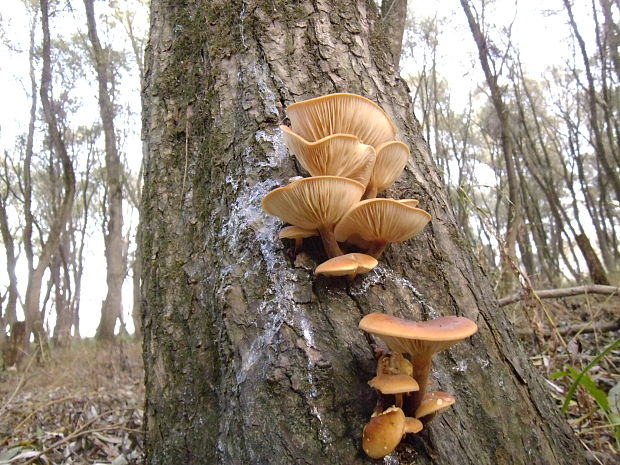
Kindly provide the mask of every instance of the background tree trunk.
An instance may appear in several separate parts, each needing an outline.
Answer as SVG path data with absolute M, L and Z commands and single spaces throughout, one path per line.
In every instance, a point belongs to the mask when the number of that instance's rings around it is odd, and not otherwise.
M 477 321 L 478 334 L 437 357 L 432 376 L 435 388 L 455 394 L 458 404 L 396 450 L 400 463 L 433 464 L 585 464 L 583 452 L 524 356 L 471 252 L 456 227 L 447 197 L 410 106 L 407 87 L 396 75 L 386 39 L 374 28 L 380 18 L 372 1 L 315 0 L 306 2 L 248 0 L 170 2 L 153 0 L 151 29 L 145 69 L 144 125 L 147 153 L 142 208 L 144 354 L 146 373 L 146 451 L 148 464 L 200 463 L 219 464 L 372 464 L 361 449 L 361 432 L 370 415 L 376 398 L 367 383 L 376 370 L 370 338 L 356 327 L 363 315 L 379 311 L 419 320 L 455 313 Z M 313 269 L 324 257 L 317 242 L 310 241 L 292 264 L 276 234 L 282 223 L 261 211 L 261 197 L 300 172 L 282 142 L 278 125 L 285 121 L 284 107 L 294 102 L 329 92 L 357 92 L 377 102 L 396 120 L 400 138 L 411 146 L 413 160 L 389 197 L 418 198 L 434 218 L 423 234 L 404 244 L 390 246 L 375 271 L 352 282 L 314 277 Z
M 109 83 L 112 72 L 109 57 L 102 47 L 98 37 L 93 0 L 84 0 L 86 13 L 89 39 L 92 47 L 93 57 L 96 70 L 99 90 L 98 97 L 105 142 L 107 197 L 107 224 L 108 228 L 105 240 L 107 294 L 102 308 L 101 317 L 96 336 L 100 340 L 113 340 L 116 321 L 121 317 L 122 309 L 122 287 L 126 268 L 123 254 L 124 244 L 122 233 L 123 218 L 122 213 L 122 186 L 120 157 L 118 153 L 114 125 L 114 109 L 111 99 L 111 90 Z

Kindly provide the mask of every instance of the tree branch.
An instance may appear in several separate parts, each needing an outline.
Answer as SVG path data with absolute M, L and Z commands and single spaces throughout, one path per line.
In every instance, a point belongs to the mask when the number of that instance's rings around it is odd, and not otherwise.
M 603 285 L 584 285 L 586 286 L 581 286 L 566 288 L 552 289 L 533 291 L 540 299 L 545 299 L 565 297 L 586 294 L 598 294 L 611 295 L 616 294 L 620 295 L 620 287 Z M 523 292 L 499 299 L 498 303 L 500 307 L 525 299 L 528 294 Z

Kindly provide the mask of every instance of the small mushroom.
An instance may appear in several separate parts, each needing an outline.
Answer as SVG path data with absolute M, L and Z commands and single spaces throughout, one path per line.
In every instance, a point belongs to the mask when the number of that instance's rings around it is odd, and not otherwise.
M 311 230 L 307 230 L 296 226 L 287 226 L 280 230 L 278 237 L 281 239 L 295 239 L 295 250 L 294 248 L 295 255 L 301 248 L 303 243 L 303 239 L 310 237 L 316 236 L 320 233 L 315 229 Z
M 327 255 L 331 258 L 342 254 L 333 232 L 335 225 L 349 208 L 359 200 L 364 190 L 364 186 L 356 181 L 342 177 L 330 176 L 317 176 L 319 177 L 302 178 L 286 186 L 274 189 L 263 198 L 262 207 L 268 214 L 279 217 L 286 222 L 307 230 L 318 230 L 324 245 Z
M 374 102 L 364 97 L 348 93 L 335 93 L 291 104 L 287 109 L 287 113 L 291 122 L 292 131 L 309 141 L 316 141 L 333 134 L 351 134 L 359 138 L 362 143 L 370 145 L 376 148 L 385 142 L 393 140 L 396 134 L 396 127 L 389 116 Z
M 379 262 L 373 257 L 359 253 L 350 253 L 344 255 L 338 256 L 330 259 L 324 262 L 315 269 L 315 274 L 322 274 L 326 276 L 346 276 L 352 279 L 359 274 L 363 274 L 368 272 L 374 268 Z
M 283 139 L 288 148 L 295 156 L 303 168 L 313 176 L 340 176 L 355 180 L 366 186 L 368 183 L 374 167 L 376 156 L 375 149 L 371 145 L 362 144 L 356 136 L 348 134 L 337 134 L 331 135 L 314 142 L 309 142 L 285 126 L 279 126 L 283 132 Z
M 405 404 L 405 411 L 410 412 L 415 412 L 424 399 L 429 378 L 432 357 L 435 353 L 448 348 L 461 340 L 473 335 L 477 330 L 477 324 L 465 317 L 453 316 L 447 316 L 424 322 L 416 322 L 381 313 L 372 313 L 364 317 L 359 324 L 360 328 L 379 337 L 394 351 L 409 353 L 413 358 L 413 375 L 420 387 L 419 391 L 413 393 L 410 397 L 410 405 Z
M 417 382 L 413 377 L 403 374 L 397 374 L 393 375 L 383 374 L 374 377 L 367 383 L 372 387 L 381 393 L 387 395 L 395 395 L 396 406 L 402 408 L 403 395 L 411 392 L 420 390 Z
M 406 417 L 401 409 L 397 407 L 391 407 L 382 413 L 373 416 L 364 428 L 362 436 L 362 445 L 364 450 L 369 457 L 377 459 L 385 456 L 392 452 L 399 444 L 404 434 L 405 430 Z
M 446 409 L 455 403 L 456 399 L 451 395 L 445 392 L 439 391 L 432 392 L 427 392 L 421 403 L 417 408 L 415 412 L 415 417 L 422 420 L 423 423 L 429 423 L 435 416 L 435 415 Z
M 423 424 L 419 419 L 411 417 L 406 417 L 405 422 L 405 427 L 404 432 L 407 433 L 412 433 L 414 434 L 420 432 L 423 428 Z
M 381 192 L 391 186 L 394 182 L 401 174 L 409 158 L 410 153 L 409 148 L 406 144 L 396 141 L 390 141 L 383 144 L 377 148 L 375 165 L 364 195 L 364 199 L 372 199 L 376 197 L 377 193 Z
M 423 210 L 411 207 L 394 199 L 370 199 L 355 204 L 343 216 L 336 226 L 334 232 L 338 242 L 348 241 L 366 250 L 367 254 L 377 258 L 379 257 L 388 243 L 406 241 L 420 232 L 431 219 L 431 215 Z

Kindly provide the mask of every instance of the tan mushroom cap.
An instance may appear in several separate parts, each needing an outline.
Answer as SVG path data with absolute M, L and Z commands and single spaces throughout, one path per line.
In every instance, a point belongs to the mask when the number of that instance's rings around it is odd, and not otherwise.
M 420 432 L 423 428 L 423 423 L 419 420 L 416 418 L 410 417 L 406 417 L 405 421 L 405 425 L 404 432 L 407 433 L 412 433 L 414 434 Z
M 417 382 L 413 377 L 403 374 L 397 374 L 395 375 L 381 375 L 373 377 L 368 383 L 369 385 L 383 394 L 399 394 L 411 392 L 420 390 Z
M 431 215 L 420 209 L 411 207 L 392 199 L 371 199 L 354 204 L 351 208 L 342 218 L 334 230 L 337 241 L 342 242 L 355 235 L 366 241 L 401 242 L 409 239 L 419 233 L 431 219 Z
M 362 438 L 363 449 L 369 457 L 377 459 L 385 456 L 392 452 L 399 444 L 404 434 L 406 418 L 402 410 L 397 407 L 391 407 L 382 413 L 371 418 L 364 428 Z
M 297 226 L 286 226 L 279 231 L 278 237 L 281 239 L 303 239 L 319 235 L 318 231 L 315 229 L 308 230 Z
M 438 413 L 446 409 L 455 403 L 456 399 L 451 395 L 445 392 L 440 391 L 428 392 L 415 412 L 415 418 L 421 418 L 429 415 Z
M 285 126 L 280 126 L 285 144 L 295 156 L 305 170 L 313 176 L 321 176 L 328 175 L 345 177 L 367 185 L 374 168 L 376 153 L 372 146 L 361 143 L 356 136 L 348 134 L 337 134 L 331 135 L 314 142 L 309 142 Z
M 401 199 L 397 201 L 399 202 L 413 208 L 417 207 L 419 203 L 419 200 L 415 199 Z
M 362 330 L 376 335 L 386 342 L 392 350 L 409 353 L 413 356 L 421 354 L 430 355 L 448 348 L 457 342 L 474 334 L 477 330 L 477 324 L 465 317 L 455 316 L 447 316 L 424 322 L 416 322 L 381 313 L 373 313 L 365 316 L 358 325 Z
M 324 262 L 315 269 L 315 274 L 322 274 L 328 276 L 348 276 L 353 277 L 359 274 L 363 274 L 372 270 L 379 262 L 373 257 L 360 253 L 351 253 L 335 257 Z
M 372 192 L 371 197 L 374 198 L 378 192 L 380 192 L 391 186 L 394 182 L 401 174 L 409 158 L 410 152 L 409 148 L 406 144 L 396 141 L 390 141 L 383 144 L 377 148 L 375 165 L 367 187 L 367 192 Z
M 389 116 L 375 103 L 368 99 L 358 95 L 346 93 L 335 93 L 292 104 L 286 109 L 293 131 L 308 141 L 316 141 L 333 134 L 350 134 L 359 138 L 362 143 L 377 147 L 383 143 L 394 139 L 396 132 L 396 127 Z
M 320 176 L 300 179 L 286 186 L 275 189 L 267 194 L 262 200 L 262 207 L 268 214 L 279 217 L 286 222 L 304 229 L 311 230 L 337 223 L 346 211 L 359 200 L 365 187 L 356 181 L 342 177 L 328 176 Z

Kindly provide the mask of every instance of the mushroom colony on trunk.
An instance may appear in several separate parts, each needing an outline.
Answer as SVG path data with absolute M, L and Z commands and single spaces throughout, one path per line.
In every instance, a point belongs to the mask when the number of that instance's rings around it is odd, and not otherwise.
M 433 355 L 474 334 L 477 330 L 476 323 L 466 318 L 457 316 L 447 316 L 424 322 L 416 322 L 381 313 L 371 313 L 363 318 L 358 325 L 361 329 L 382 339 L 390 348 L 391 352 L 378 351 L 377 375 L 367 383 L 378 392 L 377 404 L 369 422 L 365 427 L 362 436 L 362 446 L 367 455 L 373 458 L 381 458 L 392 452 L 406 433 L 418 433 L 439 413 L 455 403 L 455 398 L 450 394 L 440 391 L 429 392 L 431 363 Z
M 378 105 L 366 98 L 354 94 L 336 93 L 292 104 L 286 109 L 292 127 L 281 126 L 284 143 L 310 177 L 300 179 L 270 192 L 261 202 L 264 210 L 290 224 L 280 232 L 278 237 L 295 240 L 295 254 L 300 250 L 304 238 L 320 235 L 328 260 L 315 269 L 316 274 L 353 277 L 371 271 L 388 243 L 405 241 L 418 234 L 431 219 L 430 214 L 417 207 L 418 200 L 376 198 L 377 194 L 390 187 L 402 172 L 409 158 L 409 148 L 403 142 L 395 141 L 396 127 L 390 118 Z

